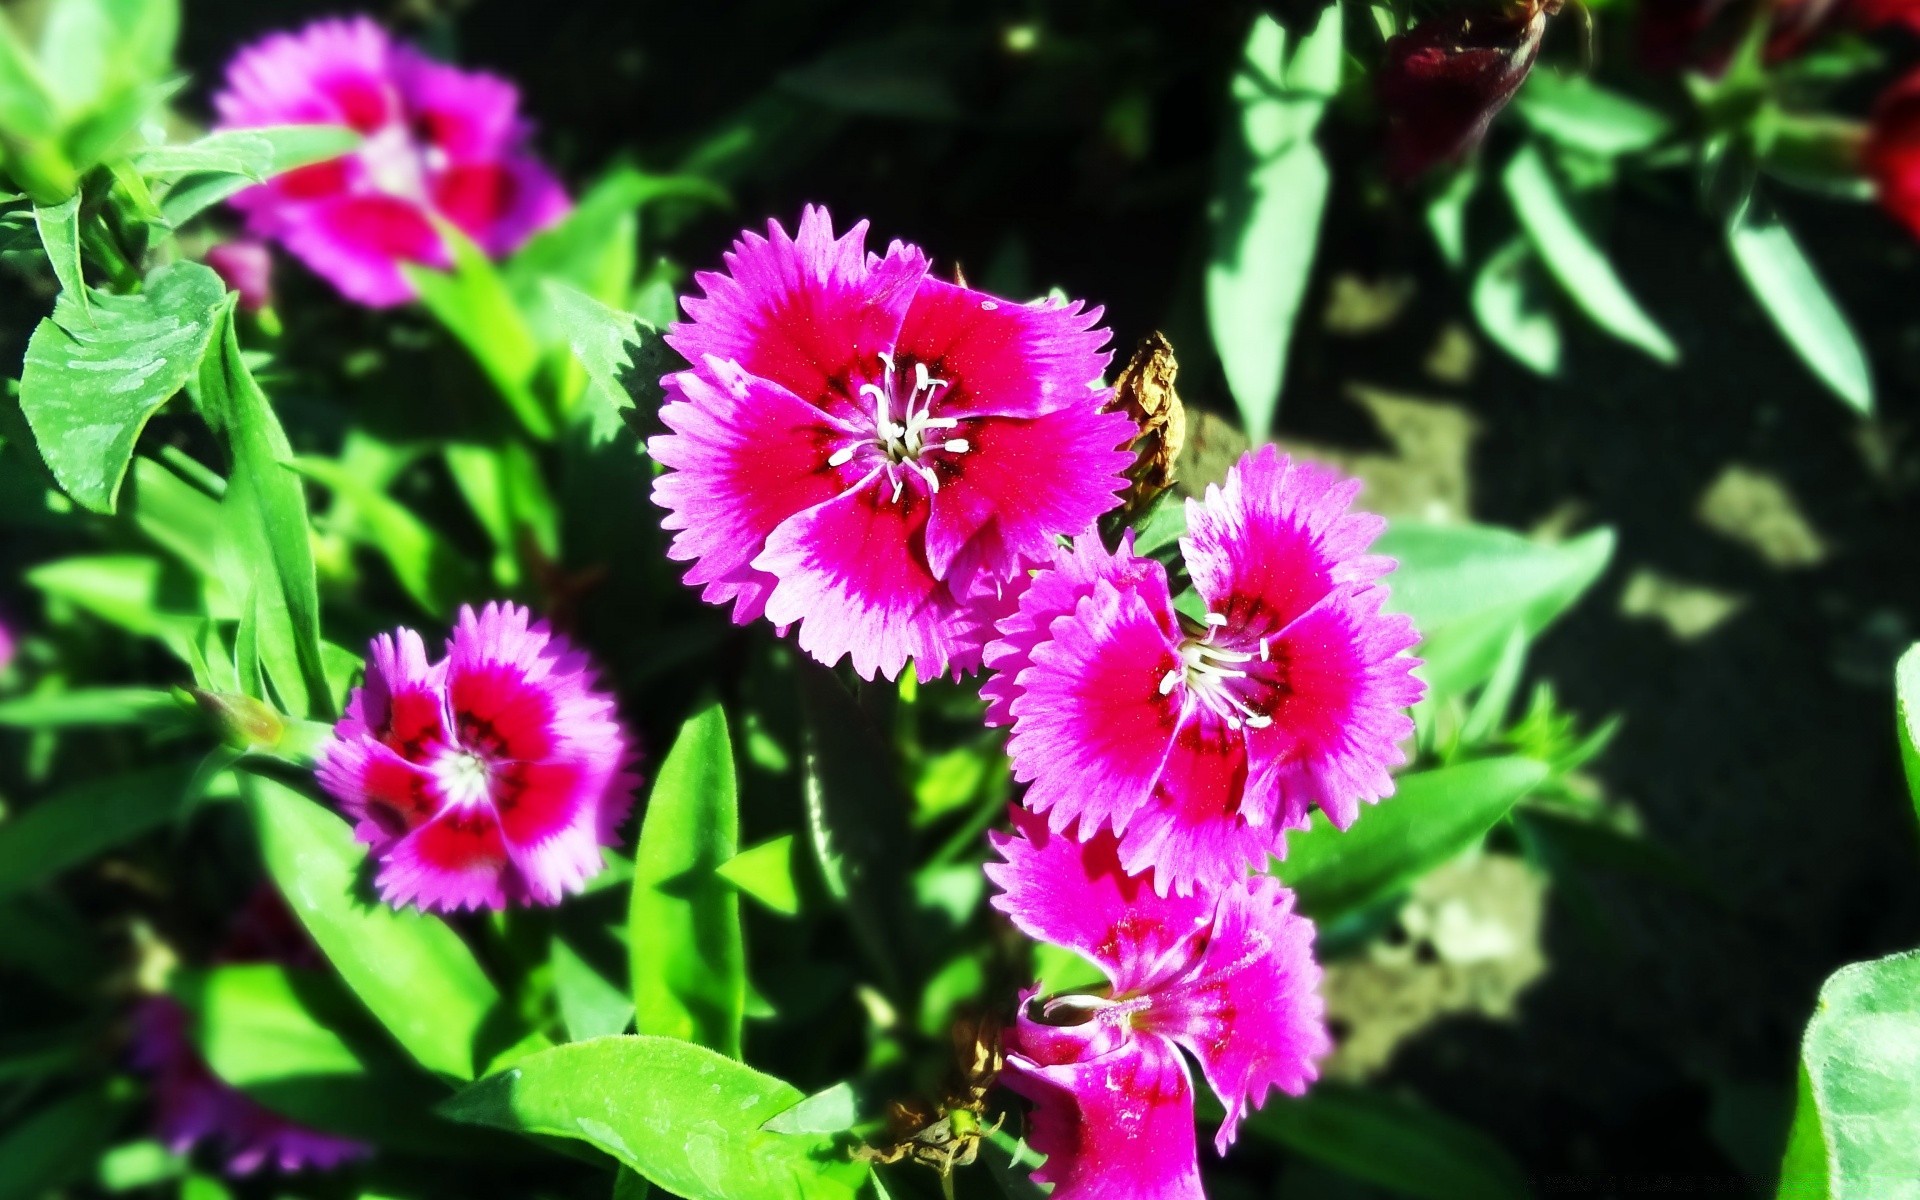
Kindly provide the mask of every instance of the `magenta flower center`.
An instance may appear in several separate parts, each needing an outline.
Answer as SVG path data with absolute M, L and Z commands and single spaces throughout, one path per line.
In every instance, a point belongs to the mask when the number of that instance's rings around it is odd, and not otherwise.
M 1271 635 L 1255 636 L 1246 631 L 1229 631 L 1227 617 L 1209 611 L 1202 625 L 1180 618 L 1187 635 L 1177 647 L 1181 665 L 1168 671 L 1159 684 L 1161 695 L 1170 695 L 1176 688 L 1185 687 L 1198 701 L 1233 728 L 1261 729 L 1272 724 L 1271 712 L 1286 695 L 1284 655 Z
M 935 452 L 959 456 L 972 448 L 966 437 L 951 436 L 961 423 L 958 418 L 936 416 L 937 402 L 951 387 L 949 381 L 933 377 L 924 363 L 896 364 L 893 354 L 879 353 L 883 371 L 880 381 L 863 383 L 857 391 L 861 407 L 872 407 L 872 425 L 858 429 L 855 439 L 841 446 L 828 458 L 828 466 L 837 467 L 859 458 L 886 473 L 893 501 L 901 499 L 909 472 L 924 480 L 930 493 L 938 493 L 941 479 L 930 463 L 922 461 L 923 456 Z

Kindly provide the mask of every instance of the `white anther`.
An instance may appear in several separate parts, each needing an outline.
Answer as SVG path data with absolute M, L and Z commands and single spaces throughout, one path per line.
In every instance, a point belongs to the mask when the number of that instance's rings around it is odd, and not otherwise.
M 1260 660 L 1264 662 L 1270 661 L 1270 652 L 1269 639 L 1266 637 L 1262 637 L 1259 642 L 1260 648 Z
M 891 500 L 894 502 L 900 502 L 904 488 L 904 480 L 897 476 L 892 477 L 892 487 Z
M 954 438 L 943 443 L 943 449 L 949 453 L 960 454 L 968 452 L 970 448 L 969 440 L 962 438 Z
M 828 467 L 839 467 L 850 461 L 855 452 L 855 447 L 850 445 L 841 448 L 828 458 Z
M 1159 682 L 1159 694 L 1163 696 L 1169 695 L 1174 688 L 1181 681 L 1182 671 L 1177 668 L 1168 671 Z
M 1221 627 L 1228 624 L 1228 618 L 1223 614 L 1207 612 L 1204 619 L 1207 625 L 1215 627 Z
M 1273 725 L 1272 717 L 1264 714 L 1247 718 L 1246 724 L 1249 728 L 1258 729 L 1263 729 Z

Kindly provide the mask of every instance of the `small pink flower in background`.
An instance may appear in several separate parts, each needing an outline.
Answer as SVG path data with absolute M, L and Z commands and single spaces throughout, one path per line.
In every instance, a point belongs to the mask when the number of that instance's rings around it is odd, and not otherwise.
M 1221 891 L 1161 898 L 1141 876 L 1124 872 L 1111 833 L 1077 842 L 1050 830 L 1038 816 L 1015 810 L 1015 834 L 992 836 L 1002 861 L 985 868 L 1000 890 L 993 903 L 1029 936 L 1073 950 L 1103 970 L 1111 986 L 1101 994 L 1037 998 L 1028 992 L 1006 1040 L 1007 1065 L 1000 1082 L 1034 1104 L 1028 1140 L 1048 1159 L 1033 1179 L 1055 1185 L 1054 1200 L 1201 1198 L 1194 1127 L 1194 1093 L 1184 1047 L 1226 1109 L 1214 1146 L 1224 1154 L 1249 1106 L 1260 1106 L 1273 1088 L 1298 1096 L 1317 1075 L 1317 1062 L 1329 1052 L 1311 922 L 1293 911 L 1293 896 L 1272 877 L 1243 878 Z
M 827 211 L 809 206 L 794 238 L 773 221 L 765 238 L 746 232 L 726 257 L 727 272 L 696 275 L 705 296 L 684 301 L 688 316 L 667 337 L 693 368 L 667 377 L 662 419 L 672 432 L 649 441 L 651 455 L 669 469 L 654 485 L 676 560 L 694 562 L 686 577 L 711 603 L 731 603 L 736 624 L 764 615 L 779 627 L 797 625 L 800 648 L 829 666 L 848 654 L 861 677 L 896 676 L 910 658 L 923 678 L 975 669 L 990 626 L 985 612 L 1024 564 L 1050 556 L 1056 536 L 1078 534 L 1115 505 L 1135 428 L 1124 414 L 1103 414 L 1106 331 L 1095 327 L 1101 310 L 1057 302 L 1016 303 L 932 278 L 922 250 L 895 240 L 883 255 L 867 253 L 864 220 L 836 240 Z
M 5 622 L 4 618 L 0 616 L 0 673 L 4 673 L 7 668 L 11 663 L 16 653 L 16 645 L 13 633 Z
M 1381 612 L 1387 589 L 1375 582 L 1395 564 L 1365 552 L 1384 524 L 1379 517 L 1346 511 L 1360 484 L 1319 466 L 1292 462 L 1269 446 L 1246 455 L 1202 501 L 1189 500 L 1184 560 L 1207 615 L 1199 621 L 1176 612 L 1163 566 L 1132 554 L 1129 542 L 1111 555 L 1089 534 L 1035 576 L 987 650 L 989 722 L 1012 725 L 1009 751 L 1029 809 L 1048 814 L 1054 830 L 1113 828 L 1127 871 L 1152 869 L 1158 890 L 1225 886 L 1284 847 L 1285 830 L 1303 827 L 1314 804 L 1342 829 L 1356 819 L 1360 805 L 1392 793 L 1389 768 L 1405 761 L 1398 744 L 1413 731 L 1404 709 L 1422 695 L 1406 652 L 1418 639 L 1408 618 Z
M 529 149 L 531 127 L 518 115 L 518 90 L 504 79 L 435 62 L 364 17 L 315 21 L 298 32 L 272 34 L 239 52 L 228 67 L 226 87 L 214 100 L 222 130 L 290 124 L 346 125 L 365 137 L 359 149 L 343 157 L 290 172 L 233 197 L 253 235 L 279 242 L 350 299 L 372 306 L 390 306 L 414 297 L 401 264 L 447 265 L 448 257 L 433 219 L 449 221 L 493 257 L 505 256 L 568 212 L 570 202 L 558 181 Z
M 216 1076 L 190 1038 L 190 1015 L 172 996 L 154 995 L 140 1001 L 133 1013 L 133 1063 L 152 1083 L 156 1137 L 174 1154 L 184 1154 L 200 1144 L 216 1145 L 229 1175 L 249 1175 L 264 1168 L 288 1173 L 306 1170 L 328 1170 L 373 1152 L 367 1144 L 305 1127 L 270 1110 Z M 318 968 L 320 957 L 277 893 L 262 886 L 235 917 L 216 959 L 225 963 L 270 962 L 301 969 Z
M 614 697 L 599 688 L 591 661 L 522 607 L 495 603 L 478 612 L 463 607 L 443 660 L 430 663 L 420 635 L 406 628 L 374 639 L 363 683 L 321 754 L 319 780 L 357 822 L 356 833 L 380 861 L 376 885 L 389 903 L 446 911 L 520 903 L 555 904 L 580 888 L 605 865 L 600 847 L 613 844 L 639 781 L 632 746 L 617 717 Z
M 247 311 L 254 312 L 270 307 L 273 301 L 271 252 L 265 243 L 255 239 L 239 238 L 218 244 L 207 250 L 204 259 L 232 292 L 238 293 L 240 306 Z

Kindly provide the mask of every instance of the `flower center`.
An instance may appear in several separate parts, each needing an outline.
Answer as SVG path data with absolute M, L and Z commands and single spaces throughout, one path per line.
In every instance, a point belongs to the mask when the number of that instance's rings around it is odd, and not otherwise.
M 451 750 L 436 762 L 434 770 L 440 788 L 450 805 L 461 808 L 469 808 L 491 800 L 492 765 L 484 756 L 468 750 Z
M 936 398 L 951 385 L 948 381 L 932 377 L 924 363 L 913 362 L 911 376 L 897 367 L 892 354 L 882 352 L 878 356 L 884 368 L 881 381 L 863 383 L 858 390 L 859 399 L 872 402 L 873 424 L 871 436 L 843 445 L 828 458 L 829 467 L 841 466 L 864 454 L 875 457 L 891 484 L 893 501 L 901 498 L 909 471 L 923 479 L 931 492 L 937 493 L 941 481 L 931 465 L 920 460 L 926 454 L 937 451 L 958 456 L 972 449 L 967 438 L 946 436 L 960 425 L 958 418 L 934 416 Z
M 423 149 L 402 123 L 390 123 L 364 140 L 358 153 L 373 186 L 381 193 L 414 201 L 423 201 L 427 198 L 426 175 L 426 155 L 434 152 L 433 148 Z
M 1228 625 L 1225 615 L 1209 612 L 1199 627 L 1182 617 L 1182 624 L 1187 633 L 1177 650 L 1182 665 L 1167 672 L 1158 685 L 1162 696 L 1183 685 L 1232 728 L 1261 729 L 1273 724 L 1268 712 L 1279 691 L 1270 636 L 1261 636 L 1255 649 L 1238 649 L 1221 643 L 1217 637 Z

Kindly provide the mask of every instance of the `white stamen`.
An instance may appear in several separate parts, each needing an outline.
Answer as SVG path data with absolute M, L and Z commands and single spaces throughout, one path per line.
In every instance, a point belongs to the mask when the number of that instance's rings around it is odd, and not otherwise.
M 1169 695 L 1182 679 L 1183 673 L 1180 669 L 1176 668 L 1167 672 L 1159 682 L 1159 694 L 1163 696 Z
M 1268 637 L 1262 637 L 1259 642 L 1260 648 L 1260 660 L 1264 662 L 1270 661 L 1270 646 Z
M 1204 619 L 1206 624 L 1213 627 L 1222 627 L 1228 624 L 1228 618 L 1223 614 L 1212 612 L 1207 612 Z
M 851 460 L 855 452 L 855 447 L 850 445 L 841 448 L 828 458 L 828 467 L 838 467 L 843 465 Z
M 892 476 L 892 487 L 891 500 L 894 502 L 900 502 L 904 488 L 904 480 L 897 476 Z
M 942 448 L 949 453 L 960 454 L 968 452 L 970 448 L 969 440 L 962 438 L 956 438 L 945 441 Z

